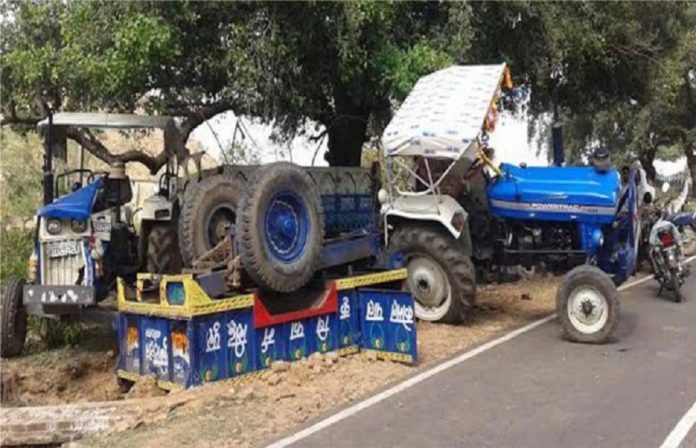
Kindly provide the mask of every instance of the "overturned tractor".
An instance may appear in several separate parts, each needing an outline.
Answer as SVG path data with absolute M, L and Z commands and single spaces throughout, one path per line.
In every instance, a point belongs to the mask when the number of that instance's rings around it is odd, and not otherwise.
M 377 257 L 380 249 L 379 229 L 375 227 L 375 178 L 368 168 L 304 168 L 285 161 L 261 166 L 226 166 L 218 173 L 206 173 L 198 179 L 191 179 L 184 191 L 179 220 L 179 247 L 185 264 L 197 271 L 213 270 L 226 267 L 228 277 L 239 279 L 228 285 L 237 288 L 256 286 L 276 292 L 292 292 L 307 284 L 319 269 L 346 268 L 353 263 L 368 263 Z

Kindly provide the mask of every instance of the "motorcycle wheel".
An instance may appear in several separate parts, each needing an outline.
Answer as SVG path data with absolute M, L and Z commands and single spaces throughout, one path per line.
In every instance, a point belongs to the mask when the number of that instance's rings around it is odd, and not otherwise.
M 671 272 L 671 285 L 673 290 L 674 296 L 674 301 L 678 303 L 682 301 L 683 297 L 680 288 L 680 281 L 679 274 L 676 270 Z

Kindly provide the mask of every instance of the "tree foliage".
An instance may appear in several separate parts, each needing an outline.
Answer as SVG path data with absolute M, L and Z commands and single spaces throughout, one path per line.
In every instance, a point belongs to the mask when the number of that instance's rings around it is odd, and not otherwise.
M 685 131 L 694 127 L 687 119 L 694 116 L 687 107 L 685 76 L 690 67 L 694 68 L 693 56 L 696 52 L 692 36 L 696 26 L 693 4 L 674 2 L 604 2 L 536 3 L 515 2 L 511 3 L 482 3 L 476 11 L 477 28 L 488 31 L 475 34 L 484 38 L 484 43 L 473 48 L 478 60 L 497 55 L 511 62 L 514 73 L 530 84 L 532 91 L 529 113 L 533 119 L 555 112 L 564 126 L 564 134 L 571 161 L 577 162 L 598 146 L 607 146 L 621 163 L 640 158 L 650 175 L 654 175 L 653 161 L 658 153 L 671 155 L 660 148 L 678 145 L 688 157 L 694 151 L 681 143 L 675 125 Z
M 2 81 L 3 92 L 3 122 L 33 124 L 49 110 L 106 110 L 131 111 L 141 106 L 145 111 L 185 117 L 180 128 L 184 141 L 197 124 L 227 109 L 274 122 L 284 136 L 289 137 L 309 119 L 326 126 L 334 164 L 359 164 L 361 146 L 373 121 L 378 130 L 390 116 L 392 98 L 402 98 L 417 77 L 461 58 L 469 43 L 469 8 L 463 4 L 439 5 L 427 3 L 248 3 L 180 2 L 77 2 L 12 0 L 4 4 L 3 30 Z M 97 153 L 97 143 L 83 135 L 80 141 Z
M 694 5 L 680 2 L 368 2 L 127 2 L 39 0 L 9 0 L 3 4 L 2 35 L 2 97 L 3 123 L 33 123 L 50 108 L 56 110 L 137 110 L 179 116 L 182 143 L 201 122 L 228 109 L 273 124 L 281 137 L 290 138 L 313 122 L 322 125 L 311 138 L 328 137 L 328 162 L 337 165 L 358 165 L 364 142 L 381 132 L 394 110 L 420 76 L 452 63 L 492 63 L 504 60 L 511 66 L 515 81 L 529 85 L 533 95 L 526 111 L 533 120 L 555 111 L 566 126 L 569 150 L 575 159 L 602 143 L 626 158 L 637 157 L 651 164 L 660 147 L 679 145 L 696 168 L 693 152 L 693 87 L 689 87 L 688 72 L 694 69 Z M 86 136 L 73 133 L 70 137 L 84 140 L 97 154 L 98 144 Z M 152 170 L 162 164 L 163 158 L 145 161 Z

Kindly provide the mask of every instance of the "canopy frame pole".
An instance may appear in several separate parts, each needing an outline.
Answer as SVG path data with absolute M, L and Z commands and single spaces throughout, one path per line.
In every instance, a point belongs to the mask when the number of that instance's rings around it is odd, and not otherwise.
M 425 157 L 425 166 L 428 177 L 433 193 L 435 201 L 437 213 L 440 214 L 439 204 L 440 202 L 440 195 L 438 185 L 433 183 L 432 175 L 429 164 L 429 159 Z M 444 177 L 441 176 L 440 180 Z
M 398 158 L 393 158 L 394 161 L 406 170 L 419 181 L 428 188 L 426 190 L 419 192 L 413 192 L 403 191 L 396 186 L 393 186 L 400 195 L 409 196 L 422 196 L 426 195 L 430 193 L 434 193 L 434 189 L 439 187 L 441 183 L 446 176 L 452 170 L 454 166 L 458 161 L 457 159 L 452 160 L 452 161 L 446 170 L 442 174 L 435 183 L 429 183 L 425 180 L 419 176 L 410 168 L 406 165 Z

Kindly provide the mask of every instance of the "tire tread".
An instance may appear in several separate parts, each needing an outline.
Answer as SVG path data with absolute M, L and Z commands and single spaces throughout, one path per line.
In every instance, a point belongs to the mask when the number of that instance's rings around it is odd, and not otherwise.
M 298 166 L 288 162 L 277 162 L 262 167 L 255 171 L 246 184 L 245 191 L 241 198 L 237 216 L 237 236 L 239 243 L 241 261 L 245 271 L 257 285 L 279 292 L 291 292 L 305 285 L 311 278 L 320 266 L 321 254 L 324 232 L 324 215 L 320 197 L 316 186 L 309 175 Z M 292 268 L 290 272 L 283 272 L 266 258 L 261 236 L 259 208 L 263 187 L 268 183 L 282 177 L 299 175 L 301 185 L 314 203 L 316 208 L 318 232 L 314 235 L 309 235 L 306 260 L 310 261 L 300 263 Z M 311 204 L 306 205 L 311 208 Z
M 23 294 L 24 280 L 16 278 L 8 278 L 4 286 L 4 290 L 2 296 L 0 330 L 1 328 L 0 345 L 0 355 L 3 357 L 10 357 L 19 355 L 23 348 L 25 342 L 27 330 L 27 314 L 22 302 Z
M 427 254 L 439 263 L 449 278 L 453 299 L 450 308 L 439 322 L 451 324 L 458 324 L 464 322 L 470 314 L 470 310 L 476 304 L 476 284 L 474 264 L 469 257 L 464 254 L 461 244 L 443 231 L 433 226 L 425 225 L 414 225 L 410 224 L 398 227 L 392 234 L 390 242 L 390 251 L 397 252 L 406 252 L 410 249 L 416 249 Z
M 575 267 L 565 275 L 557 290 L 556 299 L 556 312 L 561 324 L 564 337 L 573 342 L 600 344 L 607 342 L 617 327 L 620 311 L 620 304 L 618 290 L 608 275 L 595 266 L 586 264 Z M 572 291 L 583 283 L 591 283 L 605 295 L 609 309 L 609 314 L 606 325 L 598 332 L 591 334 L 585 334 L 574 328 L 568 317 L 567 310 L 568 300 Z

